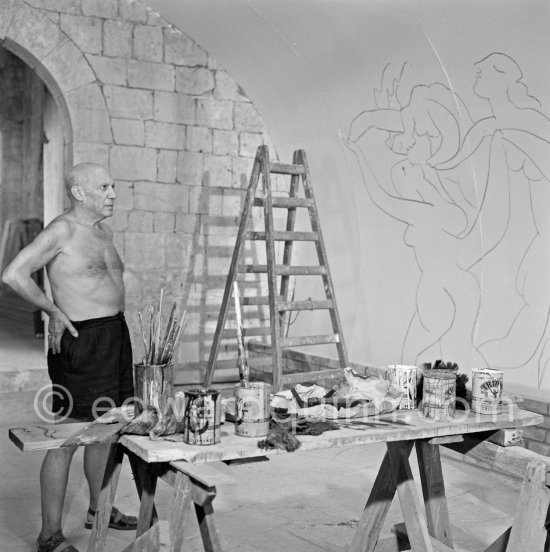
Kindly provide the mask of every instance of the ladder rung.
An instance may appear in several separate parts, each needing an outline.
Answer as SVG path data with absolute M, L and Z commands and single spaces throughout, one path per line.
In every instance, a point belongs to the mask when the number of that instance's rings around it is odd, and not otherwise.
M 293 386 L 297 383 L 333 379 L 339 379 L 343 377 L 343 369 L 327 369 L 316 371 L 299 372 L 288 374 L 283 374 L 281 378 L 283 383 L 289 386 Z
M 251 367 L 262 366 L 273 366 L 272 356 L 266 357 L 262 356 L 260 357 L 248 357 L 248 363 Z M 234 368 L 238 368 L 238 358 L 232 358 L 230 359 L 217 359 L 215 363 L 216 368 L 222 368 L 227 369 Z
M 279 231 L 275 231 L 273 234 L 273 239 L 277 241 L 314 241 L 318 240 L 318 234 L 315 232 L 301 232 Z M 266 232 L 262 231 L 247 231 L 245 237 L 249 240 L 266 240 Z
M 343 368 L 332 368 L 328 369 L 298 372 L 282 374 L 281 379 L 282 383 L 289 387 L 292 387 L 298 383 L 309 382 L 316 382 L 320 380 L 341 380 L 343 377 Z M 257 381 L 266 381 L 272 384 L 273 380 L 273 373 L 256 369 L 250 366 L 251 377 Z
M 316 241 L 319 239 L 319 235 L 315 232 L 289 232 L 277 231 L 273 233 L 273 239 L 277 241 Z M 265 240 L 266 232 L 259 232 L 252 230 L 246 233 L 246 240 Z
M 324 266 L 297 266 L 275 265 L 275 273 L 278 275 L 322 275 L 326 274 L 326 270 Z M 267 265 L 252 265 L 246 264 L 244 265 L 239 265 L 238 272 L 245 273 L 267 273 Z
M 277 308 L 281 311 L 300 311 L 309 310 L 330 309 L 334 307 L 332 300 L 307 300 L 305 301 L 291 301 L 283 303 L 278 303 Z
M 269 297 L 267 296 L 251 296 L 249 297 L 242 297 L 241 300 L 241 305 L 244 306 L 269 305 Z
M 272 206 L 278 208 L 290 208 L 301 207 L 308 208 L 313 206 L 313 200 L 306 198 L 293 198 L 289 197 L 273 196 L 272 199 Z M 256 197 L 254 200 L 254 206 L 264 206 L 264 199 L 260 197 Z
M 303 165 L 287 164 L 276 162 L 272 162 L 270 165 L 270 172 L 276 174 L 285 174 L 294 175 L 305 174 L 305 169 Z
M 260 336 L 271 336 L 271 330 L 270 326 L 265 326 L 263 327 L 251 327 L 242 329 L 242 333 L 243 337 Z M 237 329 L 227 329 L 223 331 L 223 337 L 228 338 L 237 338 Z
M 300 266 L 298 265 L 294 266 L 278 265 L 274 268 L 277 275 L 322 275 L 326 274 L 326 270 L 324 266 Z
M 315 345 L 335 343 L 339 343 L 340 339 L 338 334 L 326 334 L 328 335 L 307 336 L 287 337 L 280 340 L 281 347 L 291 347 L 300 346 Z

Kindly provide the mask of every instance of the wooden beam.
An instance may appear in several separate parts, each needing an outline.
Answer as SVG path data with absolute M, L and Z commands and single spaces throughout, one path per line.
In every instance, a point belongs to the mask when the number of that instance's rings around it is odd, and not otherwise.
M 531 460 L 538 460 L 546 465 L 546 472 L 545 477 L 546 485 L 550 486 L 550 458 L 541 455 L 533 451 L 528 450 L 521 447 L 503 447 L 480 439 L 474 435 L 465 435 L 463 443 L 445 444 L 443 446 L 462 454 L 467 458 L 473 459 L 486 465 L 487 467 L 518 478 L 523 479 L 524 475 Z
M 416 441 L 416 447 L 423 494 L 426 511 L 428 530 L 430 535 L 451 548 L 453 546 L 452 541 L 443 474 L 441 464 L 439 446 L 425 441 Z
M 547 535 L 546 529 L 544 525 L 550 502 L 550 490 L 545 486 L 548 466 L 544 462 L 531 460 L 528 465 L 525 474 L 507 548 L 507 552 L 518 552 L 543 550 Z

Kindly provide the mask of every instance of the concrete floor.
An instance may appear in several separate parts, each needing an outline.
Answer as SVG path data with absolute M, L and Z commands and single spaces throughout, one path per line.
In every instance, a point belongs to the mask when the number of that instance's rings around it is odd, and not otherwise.
M 318 451 L 277 455 L 265 461 L 229 466 L 222 463 L 212 465 L 225 476 L 214 504 L 220 533 L 227 552 L 344 551 L 351 541 L 354 529 L 384 453 L 383 443 L 364 447 L 347 447 Z M 40 526 L 40 515 L 38 475 L 44 452 L 20 452 L 8 439 L 8 428 L 36 423 L 38 419 L 33 408 L 36 391 L 44 381 L 45 363 L 40 342 L 18 325 L 0 318 L 0 371 L 6 382 L 18 377 L 20 382 L 3 388 L 0 403 L 0 423 L 4 437 L 0 442 L 0 551 L 27 552 L 33 549 Z M 519 493 L 518 481 L 463 462 L 457 457 L 445 455 L 443 466 L 456 551 L 481 551 L 506 528 L 512 518 Z M 65 505 L 64 533 L 80 551 L 86 550 L 90 533 L 83 526 L 87 502 L 87 490 L 82 470 L 82 451 L 78 451 L 73 462 Z M 137 514 L 138 504 L 129 467 L 125 460 L 115 504 L 126 513 Z M 109 531 L 106 552 L 121 551 L 131 539 L 133 532 Z M 166 518 L 171 498 L 170 488 L 160 481 L 157 491 L 157 506 L 161 519 Z M 391 538 L 390 526 L 402 520 L 397 498 L 393 503 L 381 538 Z M 188 533 L 186 551 L 192 552 L 202 550 L 198 529 L 195 523 Z

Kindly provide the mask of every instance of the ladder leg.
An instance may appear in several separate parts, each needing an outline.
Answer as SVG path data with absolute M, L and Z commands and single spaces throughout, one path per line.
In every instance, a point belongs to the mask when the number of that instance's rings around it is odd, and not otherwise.
M 280 296 L 284 302 L 290 300 L 290 274 L 285 274 L 281 276 Z M 292 261 L 293 248 L 294 240 L 284 241 L 283 266 L 290 266 Z M 293 232 L 295 228 L 296 217 L 297 211 L 296 207 L 290 207 L 288 210 L 286 228 L 286 232 Z M 291 315 L 292 311 L 289 310 L 284 312 L 280 319 L 281 327 L 280 335 L 287 335 Z M 291 181 L 289 195 L 290 198 L 296 198 L 297 196 L 300 179 L 299 175 L 293 174 L 291 177 Z M 298 150 L 293 154 L 293 163 L 298 164 L 300 160 Z
M 207 369 L 203 384 L 205 388 L 209 388 L 212 383 L 214 369 L 218 354 L 223 331 L 226 321 L 230 303 L 233 283 L 235 280 L 240 256 L 245 234 L 259 179 L 261 162 L 260 147 L 255 159 L 251 176 L 238 232 L 226 283 L 220 311 L 209 357 Z
M 327 299 L 332 300 L 333 306 L 329 311 L 334 334 L 338 335 L 339 339 L 336 345 L 338 352 L 341 368 L 348 366 L 348 358 L 344 340 L 342 327 L 336 304 L 333 284 L 329 268 L 324 241 L 322 234 L 312 185 L 311 185 L 309 169 L 305 151 L 299 149 L 299 158 L 301 163 L 305 168 L 305 172 L 303 182 L 304 190 L 306 197 L 312 201 L 312 206 L 308 209 L 311 226 L 314 232 L 318 233 L 318 238 L 316 242 L 316 249 L 319 260 L 319 264 L 325 266 L 325 273 L 323 276 L 323 282 Z
M 262 151 L 262 172 L 264 203 L 264 215 L 266 235 L 266 250 L 267 272 L 269 301 L 271 332 L 271 343 L 273 367 L 273 388 L 274 392 L 278 392 L 282 390 L 282 353 L 280 343 L 280 328 L 277 285 L 276 264 L 276 255 L 274 241 L 274 223 L 273 218 L 272 193 L 270 175 L 270 165 L 268 149 L 265 146 Z

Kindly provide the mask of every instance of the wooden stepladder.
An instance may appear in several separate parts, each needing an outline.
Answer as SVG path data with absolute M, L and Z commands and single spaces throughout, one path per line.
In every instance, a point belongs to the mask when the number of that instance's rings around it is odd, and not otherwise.
M 272 368 L 271 379 L 274 391 L 280 391 L 284 384 L 292 384 L 335 375 L 335 369 L 289 374 L 283 374 L 283 348 L 329 344 L 335 344 L 341 369 L 347 366 L 347 354 L 324 244 L 305 151 L 301 150 L 294 151 L 292 164 L 270 162 L 268 146 L 260 146 L 256 153 L 225 288 L 204 382 L 205 387 L 211 386 L 222 339 L 235 336 L 235 331 L 227 330 L 226 325 L 231 302 L 233 284 L 239 277 L 243 307 L 265 305 L 269 307 L 269 326 L 243 327 L 242 336 L 269 336 L 271 341 L 271 359 L 266 359 Z M 329 312 L 332 329 L 331 334 L 288 337 L 286 333 L 292 311 L 324 310 Z M 299 276 L 321 276 L 325 297 L 316 300 L 294 301 L 291 296 Z M 314 244 L 318 262 L 315 266 L 302 266 L 292 265 L 294 242 L 309 242 Z M 264 241 L 266 264 L 241 264 L 247 240 Z M 261 274 L 267 277 L 266 285 L 268 296 L 246 295 L 246 274 Z M 284 196 L 272 194 L 271 174 L 290 176 L 290 185 Z M 311 231 L 295 231 L 298 209 L 307 209 Z M 263 207 L 263 227 L 261 231 L 250 230 L 253 207 Z M 286 210 L 286 229 L 281 231 L 275 229 L 274 208 Z M 283 246 L 278 249 L 275 242 L 282 242 Z M 300 181 L 304 191 L 300 195 Z M 259 188 L 260 177 L 263 184 Z

